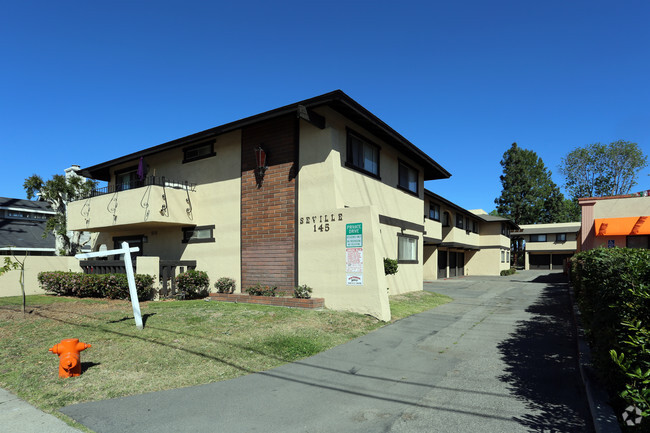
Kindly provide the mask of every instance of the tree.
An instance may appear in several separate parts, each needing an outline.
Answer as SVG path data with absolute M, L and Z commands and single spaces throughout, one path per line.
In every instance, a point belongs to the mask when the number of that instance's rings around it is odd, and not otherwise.
M 502 188 L 501 196 L 494 200 L 497 205 L 495 214 L 510 218 L 517 224 L 550 223 L 563 221 L 564 197 L 557 186 L 551 179 L 551 173 L 545 166 L 542 160 L 535 152 L 517 147 L 517 143 L 513 143 L 510 148 L 503 155 L 501 162 L 503 173 L 500 177 Z M 511 247 L 514 264 L 518 263 L 519 254 L 523 248 L 523 237 L 514 235 L 511 238 Z
M 551 179 L 551 173 L 545 166 L 542 160 L 535 152 L 518 147 L 514 142 L 511 147 L 503 154 L 503 158 L 500 162 L 503 168 L 503 173 L 500 177 L 502 188 L 501 196 L 494 200 L 497 205 L 496 213 L 510 218 L 517 224 L 549 223 L 561 222 L 564 197 L 558 187 Z
M 647 158 L 636 143 L 619 140 L 607 145 L 596 143 L 574 149 L 563 158 L 559 167 L 560 173 L 564 175 L 566 188 L 574 201 L 582 197 L 598 197 L 628 194 L 636 183 L 636 178 L 640 170 L 647 166 Z
M 43 237 L 47 236 L 48 232 L 52 232 L 55 236 L 57 253 L 61 255 L 75 255 L 80 247 L 80 240 L 81 232 L 68 233 L 66 219 L 67 203 L 82 198 L 91 192 L 96 187 L 96 182 L 74 174 L 68 176 L 56 175 L 46 182 L 39 176 L 35 174 L 25 180 L 24 185 L 28 199 L 36 198 L 49 202 L 56 214 L 48 219 Z

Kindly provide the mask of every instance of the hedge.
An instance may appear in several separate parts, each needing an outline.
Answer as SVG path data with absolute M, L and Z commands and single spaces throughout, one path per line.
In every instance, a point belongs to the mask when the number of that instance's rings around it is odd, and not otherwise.
M 127 278 L 125 274 L 87 274 L 75 272 L 69 272 L 56 271 L 52 272 L 43 272 L 39 273 L 37 278 L 41 288 L 47 292 L 62 296 L 91 297 L 117 299 L 126 299 L 130 298 Z M 136 289 L 139 300 L 146 300 L 151 299 L 153 292 L 152 288 L 153 284 L 153 277 L 149 275 L 135 274 Z
M 628 405 L 635 405 L 643 412 L 644 419 L 638 431 L 650 431 L 650 251 L 641 249 L 614 248 L 610 249 L 600 248 L 579 253 L 572 258 L 572 267 L 571 278 L 586 334 L 592 350 L 592 358 L 594 366 L 601 379 L 612 395 L 618 395 L 618 414 Z

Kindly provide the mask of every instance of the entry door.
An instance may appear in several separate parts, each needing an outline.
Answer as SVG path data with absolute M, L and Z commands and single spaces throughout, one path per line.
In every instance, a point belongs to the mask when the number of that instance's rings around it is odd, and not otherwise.
M 442 279 L 447 278 L 447 256 L 448 252 L 445 250 L 438 250 L 438 279 Z
M 455 252 L 450 252 L 449 255 L 449 277 L 453 277 L 457 276 L 457 253 Z
M 459 276 L 463 276 L 464 274 L 465 254 L 466 253 L 461 252 L 459 254 L 458 252 L 457 265 L 458 270 L 457 275 Z

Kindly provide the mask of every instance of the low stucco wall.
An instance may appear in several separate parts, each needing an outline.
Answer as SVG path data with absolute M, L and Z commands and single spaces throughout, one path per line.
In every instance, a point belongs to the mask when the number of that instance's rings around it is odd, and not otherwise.
M 79 261 L 73 257 L 43 256 L 23 256 L 18 258 L 20 262 L 25 258 L 25 291 L 26 295 L 42 294 L 46 293 L 39 287 L 37 279 L 38 273 L 46 271 L 63 271 L 82 272 Z M 21 290 L 19 281 L 20 277 L 20 270 L 12 270 L 0 276 L 0 297 L 17 296 L 21 296 Z M 0 256 L 0 264 L 4 265 L 5 257 L 8 257 L 13 260 L 11 256 Z

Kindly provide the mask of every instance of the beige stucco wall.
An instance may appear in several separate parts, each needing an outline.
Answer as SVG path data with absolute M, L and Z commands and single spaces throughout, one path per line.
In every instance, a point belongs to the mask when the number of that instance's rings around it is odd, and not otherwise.
M 438 278 L 438 256 L 439 252 L 437 246 L 423 246 L 423 280 L 434 280 Z
M 111 218 L 105 203 L 112 195 L 90 198 L 91 224 L 81 223 L 83 229 L 102 230 L 93 246 L 93 250 L 97 250 L 101 244 L 106 244 L 109 249 L 113 249 L 113 237 L 140 235 L 146 236 L 147 240 L 143 247 L 143 256 L 157 256 L 162 260 L 197 260 L 197 270 L 207 271 L 212 285 L 218 278 L 226 276 L 237 280 L 237 291 L 241 290 L 240 242 L 241 184 L 241 131 L 235 131 L 218 137 L 214 146 L 216 156 L 182 164 L 183 154 L 182 149 L 174 149 L 147 157 L 146 162 L 149 166 L 149 175 L 163 176 L 171 180 L 187 181 L 196 184 L 195 191 L 189 193 L 189 201 L 187 191 L 166 188 L 171 223 L 162 222 L 157 219 L 146 220 L 140 197 L 149 189 L 145 187 L 118 193 L 120 202 L 116 210 L 117 223 L 106 227 L 103 221 L 107 215 Z M 215 225 L 213 233 L 216 242 L 200 243 L 182 243 L 183 236 L 182 227 Z M 161 187 L 151 188 L 151 194 L 158 201 Z M 150 205 L 150 215 L 160 214 L 157 207 Z M 136 161 L 116 167 L 113 171 L 134 165 Z M 75 216 L 71 213 L 68 218 L 75 224 Z M 84 206 L 81 202 L 76 202 L 71 205 Z
M 51 271 L 64 271 L 81 272 L 82 270 L 79 265 L 79 261 L 73 257 L 43 256 L 27 256 L 25 260 L 25 295 L 42 294 L 46 293 L 39 287 L 37 277 L 40 272 Z M 0 297 L 13 296 L 21 296 L 21 290 L 19 281 L 20 275 L 20 270 L 12 270 L 0 276 Z M 4 266 L 5 257 L 8 257 L 13 260 L 13 256 L 0 256 L 0 263 Z M 17 258 L 21 261 L 26 257 L 22 256 Z
M 364 207 L 331 209 L 327 211 L 300 213 L 298 229 L 298 257 L 299 263 L 298 274 L 299 284 L 306 284 L 313 288 L 313 297 L 324 297 L 326 308 L 349 311 L 371 315 L 385 321 L 390 320 L 390 312 L 387 287 L 388 283 L 383 268 L 383 250 L 377 210 L 369 205 Z M 361 285 L 348 285 L 346 267 L 347 256 L 346 247 L 346 224 L 362 223 L 362 247 L 363 264 Z M 317 227 L 316 232 L 312 223 L 313 216 L 317 217 Z M 328 224 L 327 230 L 320 231 L 318 227 L 322 224 Z M 320 223 L 321 217 L 326 217 L 327 223 Z
M 479 250 L 466 253 L 466 275 L 499 275 L 501 271 L 510 267 L 508 263 L 501 263 L 501 251 L 505 250 L 501 248 L 482 248 Z
M 555 241 L 555 233 L 547 234 L 547 242 L 529 242 L 530 235 L 523 235 L 526 242 L 525 247 L 528 252 L 549 252 L 568 253 L 575 252 L 577 248 L 577 233 L 566 233 L 566 242 L 561 242 Z
M 424 226 L 423 207 L 423 179 L 422 168 L 407 158 L 403 158 L 391 147 L 362 128 L 329 109 L 321 109 L 319 113 L 326 117 L 328 123 L 323 131 L 304 121 L 300 122 L 300 159 L 298 185 L 299 192 L 298 205 L 299 215 L 317 215 L 341 208 L 360 208 L 372 206 L 378 214 Z M 346 127 L 349 127 L 381 147 L 380 156 L 380 180 L 346 167 L 347 136 Z M 405 229 L 403 233 L 418 236 L 418 264 L 400 264 L 398 273 L 388 279 L 391 294 L 422 290 L 422 279 L 423 233 Z M 398 157 L 418 170 L 420 176 L 418 197 L 397 188 L 398 178 Z M 383 257 L 397 259 L 397 233 L 402 231 L 397 227 L 381 224 L 379 244 L 381 248 L 380 261 L 383 270 Z M 301 269 L 303 263 L 299 261 Z

